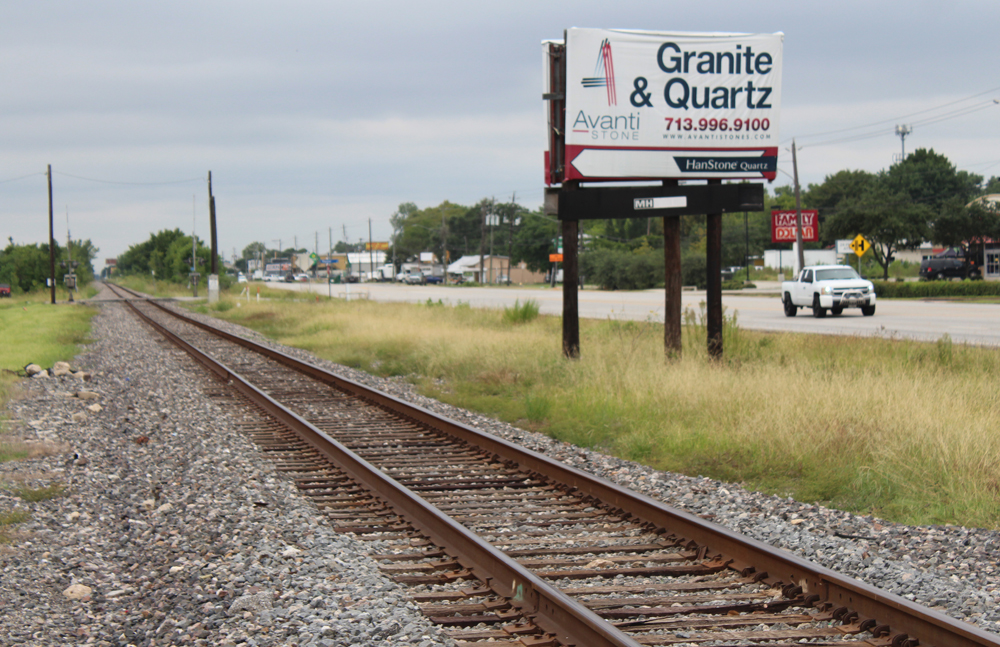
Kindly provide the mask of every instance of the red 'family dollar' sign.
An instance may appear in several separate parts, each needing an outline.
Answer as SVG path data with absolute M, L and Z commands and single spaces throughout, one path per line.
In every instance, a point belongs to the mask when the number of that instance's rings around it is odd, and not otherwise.
M 772 211 L 772 243 L 787 243 L 796 241 L 796 225 L 797 211 L 791 210 L 789 211 Z M 818 242 L 818 210 L 802 210 L 802 236 L 803 242 Z

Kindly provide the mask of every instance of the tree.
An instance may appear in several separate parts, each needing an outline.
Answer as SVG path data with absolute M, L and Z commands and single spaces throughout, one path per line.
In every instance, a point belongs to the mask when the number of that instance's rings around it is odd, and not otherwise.
M 838 202 L 837 211 L 827 218 L 826 225 L 834 237 L 849 238 L 861 234 L 871 243 L 876 262 L 883 268 L 883 278 L 888 279 L 888 268 L 899 249 L 916 247 L 925 239 L 933 212 L 929 205 L 913 201 L 905 192 L 893 190 L 885 175 L 881 173 L 873 184 L 857 197 L 845 197 Z
M 551 266 L 548 255 L 556 252 L 555 241 L 560 231 L 560 223 L 554 218 L 544 215 L 541 210 L 529 212 L 524 212 L 521 217 L 520 225 L 515 229 L 511 264 L 525 263 L 529 270 L 541 272 L 547 271 Z
M 967 205 L 956 198 L 946 202 L 931 228 L 931 239 L 946 246 L 959 248 L 970 263 L 977 264 L 982 262 L 986 242 L 1000 239 L 1000 210 L 995 202 L 983 200 L 976 200 Z M 970 272 L 976 270 L 970 266 Z
M 963 171 L 958 171 L 945 156 L 926 149 L 918 149 L 884 173 L 884 180 L 889 190 L 907 195 L 911 201 L 928 206 L 935 217 L 949 200 L 957 199 L 966 204 L 979 194 L 982 177 Z
M 45 287 L 51 268 L 48 244 L 15 245 L 11 243 L 0 254 L 0 282 L 9 284 L 15 293 L 24 293 Z M 76 270 L 78 287 L 85 285 L 93 279 L 92 262 L 98 250 L 89 239 L 84 241 L 72 241 L 73 258 L 78 264 Z M 69 269 L 63 262 L 68 259 L 65 248 L 60 248 L 56 243 L 55 254 L 57 262 L 55 270 L 57 284 L 62 284 Z
M 983 195 L 1000 194 L 1000 177 L 993 176 L 984 184 L 982 192 Z
M 149 240 L 129 247 L 118 259 L 118 271 L 125 274 L 151 274 L 160 279 L 183 283 L 187 282 L 191 266 L 192 239 L 179 229 L 161 231 L 151 235 Z M 204 274 L 204 268 L 208 268 L 211 250 L 198 241 L 196 254 L 200 271 Z
M 185 237 L 180 229 L 164 230 L 151 235 L 147 241 L 132 246 L 118 258 L 118 271 L 125 274 L 153 274 L 158 277 L 165 278 L 171 275 L 167 260 L 168 251 L 175 241 Z M 187 238 L 188 242 L 190 250 L 190 238 Z

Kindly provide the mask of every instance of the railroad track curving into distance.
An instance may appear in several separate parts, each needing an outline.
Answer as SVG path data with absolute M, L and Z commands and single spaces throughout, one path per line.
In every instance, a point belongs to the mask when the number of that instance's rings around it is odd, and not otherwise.
M 670 645 L 851 645 L 879 647 L 1000 647 L 999 637 L 729 530 L 635 492 L 268 348 L 187 317 L 141 295 L 109 285 L 144 321 L 185 350 L 257 411 L 245 429 L 264 453 L 312 499 L 338 531 L 391 542 L 392 550 L 375 556 L 385 572 L 407 586 L 425 614 L 461 645 L 581 646 Z

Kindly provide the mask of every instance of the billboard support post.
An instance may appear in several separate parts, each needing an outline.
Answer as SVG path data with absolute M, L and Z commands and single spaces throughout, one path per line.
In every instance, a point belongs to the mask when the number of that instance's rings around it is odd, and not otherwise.
M 681 302 L 682 292 L 681 241 L 679 217 L 664 215 L 662 219 L 664 233 L 665 289 L 664 336 L 665 354 L 668 359 L 679 359 L 682 352 L 682 306 Z M 663 180 L 663 186 L 677 186 L 677 180 Z
M 721 285 L 721 266 L 722 212 L 706 214 L 706 267 L 707 277 L 706 288 L 707 344 L 710 357 L 715 360 L 721 359 L 723 349 L 723 319 Z M 709 180 L 709 186 L 720 185 L 722 180 Z
M 563 250 L 563 353 L 566 358 L 574 359 L 579 357 L 580 348 L 578 300 L 578 242 L 579 220 L 563 219 L 562 224 Z M 570 181 L 562 185 L 565 191 L 579 190 L 578 182 Z

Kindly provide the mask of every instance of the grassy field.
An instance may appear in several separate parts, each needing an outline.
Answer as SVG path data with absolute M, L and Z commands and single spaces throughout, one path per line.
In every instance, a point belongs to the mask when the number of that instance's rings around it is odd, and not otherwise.
M 561 357 L 560 319 L 431 304 L 417 305 L 333 300 L 239 304 L 227 299 L 199 309 L 251 327 L 281 342 L 306 349 L 328 359 L 377 374 L 407 376 L 427 395 L 583 446 L 592 447 L 662 469 L 744 483 L 747 487 L 910 523 L 948 523 L 1000 528 L 1000 437 L 997 433 L 1000 394 L 987 377 L 1000 371 L 1000 353 L 957 345 L 944 338 L 938 343 L 749 332 L 727 318 L 724 361 L 714 363 L 706 357 L 704 323 L 699 313 L 686 313 L 684 358 L 670 363 L 664 360 L 662 326 L 651 322 L 581 320 L 582 358 L 569 362 Z

